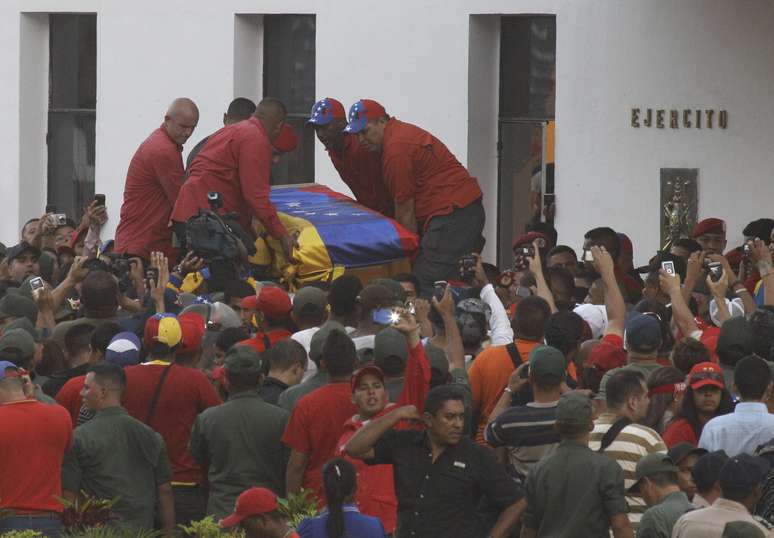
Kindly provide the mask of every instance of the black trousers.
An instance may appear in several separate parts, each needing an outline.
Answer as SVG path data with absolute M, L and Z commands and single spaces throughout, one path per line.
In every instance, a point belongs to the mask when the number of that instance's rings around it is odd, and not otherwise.
M 485 214 L 481 198 L 465 207 L 455 209 L 451 214 L 433 217 L 421 239 L 420 252 L 414 263 L 413 273 L 420 281 L 422 297 L 429 298 L 433 292 L 433 283 L 440 280 L 460 279 L 458 261 L 463 255 L 479 251 L 483 245 L 482 233 L 485 221 Z

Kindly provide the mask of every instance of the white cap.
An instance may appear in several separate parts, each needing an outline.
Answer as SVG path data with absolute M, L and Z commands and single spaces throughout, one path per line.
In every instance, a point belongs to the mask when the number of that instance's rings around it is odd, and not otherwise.
M 739 317 L 745 315 L 744 305 L 741 298 L 734 298 L 732 301 L 726 298 L 725 301 L 731 317 Z M 709 309 L 710 317 L 714 325 L 718 327 L 722 325 L 718 317 L 719 313 L 717 304 L 714 298 L 709 302 Z
M 604 305 L 584 304 L 580 304 L 573 311 L 587 322 L 590 328 L 594 339 L 600 338 L 604 334 L 608 321 L 606 308 Z

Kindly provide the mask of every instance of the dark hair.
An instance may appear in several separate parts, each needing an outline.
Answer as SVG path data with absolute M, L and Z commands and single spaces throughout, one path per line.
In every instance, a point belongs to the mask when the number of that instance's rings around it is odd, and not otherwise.
M 225 376 L 230 386 L 229 390 L 234 392 L 255 389 L 260 385 L 263 372 L 261 369 L 243 368 L 236 370 L 230 370 L 227 366 L 224 369 Z
M 681 238 L 675 241 L 673 245 L 675 247 L 680 247 L 688 250 L 689 254 L 703 250 L 701 246 L 698 242 L 691 238 Z
M 401 273 L 392 277 L 395 282 L 410 282 L 414 287 L 418 296 L 423 287 L 419 283 L 419 279 L 410 273 Z
M 489 263 L 482 263 L 483 268 L 485 273 L 487 277 L 491 282 L 495 282 L 501 273 L 500 269 L 496 265 Z
M 547 236 L 550 240 L 550 244 L 545 246 L 550 247 L 556 244 L 558 236 L 558 232 L 552 224 L 548 222 L 536 221 L 538 222 L 532 221 L 527 224 L 525 228 L 525 232 L 538 232 Z
M 43 376 L 49 376 L 55 373 L 65 370 L 67 366 L 65 355 L 62 346 L 55 340 L 50 339 L 43 342 L 42 351 L 42 357 L 40 362 L 35 368 L 36 374 Z
M 72 326 L 66 332 L 64 338 L 64 345 L 68 358 L 81 353 L 89 352 L 92 334 L 95 329 L 94 325 L 83 323 Z
M 264 363 L 268 364 L 270 369 L 277 370 L 283 372 L 288 370 L 297 364 L 305 366 L 308 359 L 307 353 L 303 345 L 291 338 L 288 338 L 277 343 L 263 353 L 261 358 Z
M 447 401 L 459 401 L 464 403 L 464 395 L 458 388 L 451 385 L 441 385 L 431 389 L 428 393 L 424 403 L 424 412 L 433 415 L 442 409 Z
M 546 256 L 546 260 L 550 259 L 552 256 L 560 254 L 567 253 L 571 254 L 577 262 L 577 254 L 574 249 L 566 245 L 557 245 L 550 250 Z
M 561 311 L 550 315 L 546 323 L 544 333 L 546 344 L 558 349 L 567 357 L 578 348 L 582 340 L 585 324 L 583 318 L 574 312 L 565 311 Z
M 645 377 L 640 371 L 624 368 L 612 374 L 609 378 L 606 384 L 606 404 L 609 409 L 618 409 L 623 405 L 632 397 L 641 395 L 643 391 L 642 385 L 645 381 Z
M 662 422 L 667 408 L 675 399 L 674 391 L 666 393 L 655 394 L 651 396 L 647 414 L 643 422 L 647 426 L 662 434 L 664 428 Z M 670 366 L 665 366 L 657 369 L 650 373 L 647 380 L 648 391 L 663 385 L 678 383 L 682 383 L 685 379 L 685 374 L 677 368 Z
M 742 504 L 752 493 L 754 487 L 748 487 L 737 485 L 729 485 L 719 481 L 722 498 Z
M 334 315 L 345 317 L 354 315 L 357 308 L 357 298 L 363 288 L 361 281 L 356 277 L 352 275 L 343 275 L 332 282 L 328 295 L 328 302 Z
M 357 487 L 357 473 L 355 467 L 348 461 L 342 458 L 335 458 L 328 461 L 322 469 L 323 484 L 328 511 L 328 518 L 326 524 L 327 538 L 343 538 L 346 532 L 343 508 L 344 502 L 355 494 Z
M 256 295 L 256 290 L 248 282 L 238 279 L 232 279 L 227 281 L 226 281 L 223 287 L 224 301 L 227 305 L 233 298 L 242 298 Z
M 739 361 L 734 369 L 734 382 L 742 399 L 747 400 L 758 400 L 762 398 L 767 388 L 771 382 L 771 371 L 768 363 L 763 359 L 755 355 L 749 355 Z
M 767 360 L 774 360 L 774 307 L 767 305 L 758 308 L 750 317 L 750 324 L 753 335 L 753 348 L 755 353 L 759 356 Z
M 351 338 L 346 334 L 339 330 L 332 330 L 328 336 L 323 346 L 322 357 L 326 364 L 326 369 L 330 376 L 335 377 L 340 377 L 353 373 L 357 359 L 356 350 Z
M 543 298 L 536 296 L 530 296 L 521 300 L 517 306 L 514 318 L 512 323 L 514 331 L 520 337 L 530 340 L 538 341 L 543 340 L 546 323 L 551 314 L 550 306 Z
M 545 269 L 544 273 L 547 284 L 554 297 L 556 305 L 559 310 L 572 310 L 574 306 L 573 302 L 573 294 L 575 290 L 574 277 L 570 271 L 563 267 L 556 266 Z
M 359 301 L 361 308 L 361 320 L 368 321 L 373 311 L 382 308 L 387 308 L 393 306 L 396 301 L 393 292 L 383 285 L 377 284 L 369 284 L 359 293 Z
M 122 327 L 115 322 L 104 322 L 96 326 L 91 335 L 90 344 L 91 349 L 104 355 L 113 337 L 122 331 Z
M 215 342 L 217 349 L 225 353 L 234 345 L 239 342 L 249 339 L 249 335 L 243 327 L 230 327 L 220 331 Z
M 710 354 L 706 347 L 702 342 L 690 337 L 686 337 L 676 343 L 671 354 L 671 360 L 674 365 L 686 375 L 688 375 L 691 369 L 697 364 L 710 361 Z
M 118 284 L 114 276 L 107 272 L 99 270 L 89 272 L 83 281 L 80 295 L 86 316 L 99 318 L 109 317 L 115 314 L 118 307 Z
M 231 101 L 229 105 L 226 113 L 228 116 L 241 118 L 243 119 L 247 119 L 255 113 L 256 107 L 255 103 L 251 100 L 243 97 L 238 97 Z
M 703 425 L 699 418 L 698 412 L 695 406 L 694 397 L 694 390 L 688 385 L 683 397 L 681 408 L 676 418 L 681 418 L 688 422 L 693 430 L 697 439 L 701 436 Z M 721 396 L 718 408 L 715 412 L 715 417 L 727 414 L 733 412 L 734 406 L 731 396 L 728 390 L 724 388 L 721 391 Z
M 590 230 L 584 235 L 585 239 L 590 240 L 592 245 L 604 246 L 611 256 L 614 261 L 618 259 L 621 250 L 620 239 L 617 233 L 611 227 L 598 227 Z
M 92 372 L 97 383 L 104 386 L 112 385 L 113 388 L 121 391 L 122 393 L 125 389 L 127 384 L 125 372 L 119 365 L 108 362 L 101 362 L 91 366 L 88 372 Z
M 661 331 L 661 344 L 658 351 L 660 356 L 667 356 L 671 351 L 674 346 L 675 339 L 670 326 L 671 318 L 671 310 L 658 301 L 651 299 L 643 299 L 635 305 L 634 310 L 641 313 L 648 313 L 657 314 Z

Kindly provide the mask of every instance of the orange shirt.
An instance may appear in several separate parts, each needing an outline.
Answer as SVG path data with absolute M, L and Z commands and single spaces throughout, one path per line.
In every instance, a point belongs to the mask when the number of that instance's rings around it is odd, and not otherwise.
M 514 365 L 506 346 L 494 346 L 484 350 L 474 360 L 468 372 L 469 380 L 473 397 L 473 406 L 478 412 L 478 418 L 479 422 L 476 437 L 478 442 L 485 445 L 484 432 L 488 418 L 496 405 L 506 386 L 511 375 L 515 369 Z M 527 362 L 530 352 L 541 343 L 516 338 L 515 343 L 523 364 Z
M 414 200 L 417 221 L 424 227 L 432 217 L 451 213 L 456 208 L 466 207 L 483 196 L 477 181 L 456 158 L 442 142 L 426 131 L 416 126 L 391 118 L 385 128 L 382 150 L 382 166 L 384 179 L 393 198 L 398 203 L 403 203 L 410 199 Z

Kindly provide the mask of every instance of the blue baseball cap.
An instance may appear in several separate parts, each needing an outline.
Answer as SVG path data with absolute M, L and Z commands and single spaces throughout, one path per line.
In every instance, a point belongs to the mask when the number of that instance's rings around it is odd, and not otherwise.
M 346 112 L 341 102 L 333 98 L 327 97 L 316 102 L 313 106 L 310 113 L 310 117 L 307 123 L 309 124 L 322 126 L 330 124 L 335 119 L 346 119 Z
M 343 131 L 352 134 L 356 134 L 361 132 L 365 127 L 368 121 L 380 118 L 386 115 L 386 111 L 382 105 L 375 101 L 367 99 L 362 99 L 353 104 L 349 111 L 348 124 Z
M 19 377 L 19 369 L 17 365 L 9 361 L 0 361 L 0 380 L 7 378 L 14 377 Z M 9 373 L 8 370 L 13 370 Z
M 662 338 L 660 321 L 657 316 L 651 313 L 632 313 L 625 322 L 625 341 L 627 350 L 645 354 L 654 352 L 660 347 Z

